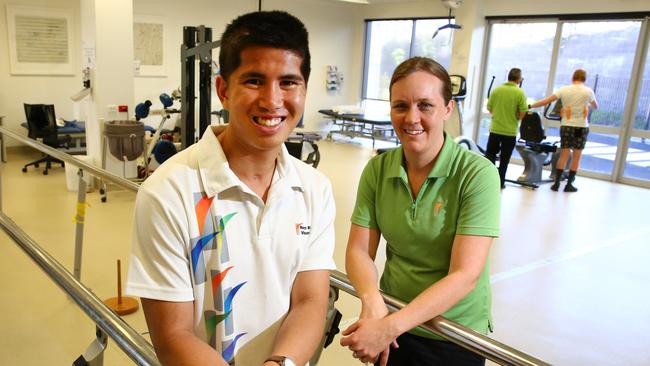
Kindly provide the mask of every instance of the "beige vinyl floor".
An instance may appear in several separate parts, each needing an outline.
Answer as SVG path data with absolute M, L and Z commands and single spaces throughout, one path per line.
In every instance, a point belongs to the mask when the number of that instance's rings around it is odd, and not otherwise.
M 492 252 L 493 312 L 496 326 L 493 338 L 556 365 L 650 365 L 650 214 L 650 190 L 578 177 L 579 193 L 552 192 L 546 184 L 535 191 L 511 185 L 502 191 L 501 236 L 495 241 Z M 0 365 L 68 365 L 84 351 L 94 337 L 94 323 L 2 232 L 0 236 Z M 66 268 L 72 270 L 74 243 L 74 216 L 76 208 L 76 193 L 67 191 L 64 168 L 53 168 L 47 177 L 32 168 L 26 173 L 21 172 L 22 165 L 39 154 L 9 153 L 8 163 L 0 164 L 3 211 Z M 89 193 L 81 275 L 82 281 L 101 299 L 116 296 L 116 259 L 127 263 L 130 247 L 134 193 L 124 191 L 110 191 L 108 201 L 102 204 L 98 192 Z M 363 166 L 374 153 L 367 142 L 346 139 L 319 142 L 322 158 L 319 168 L 332 179 L 337 206 L 335 259 L 340 270 L 344 270 L 344 251 L 358 178 Z M 338 336 L 333 345 L 323 351 L 319 364 L 341 366 L 359 364 L 338 343 Z M 336 305 L 343 313 L 343 327 L 352 322 L 358 314 L 359 304 L 356 298 L 343 294 Z M 128 365 L 132 363 L 110 339 L 104 365 Z M 142 310 L 123 318 L 137 331 L 146 333 Z M 523 169 L 511 163 L 509 176 L 514 179 Z

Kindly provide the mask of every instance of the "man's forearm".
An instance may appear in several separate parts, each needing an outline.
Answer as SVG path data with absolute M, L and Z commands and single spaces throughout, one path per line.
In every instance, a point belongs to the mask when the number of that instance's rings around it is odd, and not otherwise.
M 324 334 L 325 319 L 327 311 L 327 299 L 324 301 L 316 299 L 305 299 L 299 303 L 293 304 L 278 332 L 273 349 L 273 355 L 286 356 L 290 358 L 298 365 L 302 365 L 306 364 L 314 353 Z
M 156 353 L 162 365 L 206 365 L 227 366 L 228 364 L 221 356 L 218 352 L 200 339 L 192 334 L 178 336 L 162 344 L 158 343 L 156 346 Z

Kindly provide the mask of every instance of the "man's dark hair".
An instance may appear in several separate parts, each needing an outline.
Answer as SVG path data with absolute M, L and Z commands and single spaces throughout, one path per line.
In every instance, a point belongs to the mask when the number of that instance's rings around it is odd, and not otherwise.
M 522 76 L 522 72 L 521 69 L 517 68 L 513 68 L 509 71 L 508 76 L 508 81 L 512 82 L 516 82 L 520 81 Z
M 241 52 L 247 48 L 258 46 L 289 50 L 302 58 L 301 73 L 307 83 L 311 71 L 310 62 L 310 55 L 308 41 L 308 33 L 303 23 L 295 17 L 284 11 L 261 11 L 241 15 L 228 24 L 221 38 L 219 58 L 221 76 L 227 81 L 230 76 L 241 63 Z

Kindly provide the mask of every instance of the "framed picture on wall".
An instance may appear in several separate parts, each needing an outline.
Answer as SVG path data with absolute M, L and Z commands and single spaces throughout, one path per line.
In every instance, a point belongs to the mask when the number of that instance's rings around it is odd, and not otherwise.
M 74 18 L 72 9 L 42 8 L 7 4 L 6 9 L 11 74 L 16 75 L 74 75 L 75 68 L 74 37 Z
M 134 14 L 133 36 L 134 44 L 134 70 L 135 76 L 156 77 L 167 77 L 165 59 L 166 52 L 165 47 L 166 34 L 165 27 L 165 18 L 160 16 L 142 15 Z

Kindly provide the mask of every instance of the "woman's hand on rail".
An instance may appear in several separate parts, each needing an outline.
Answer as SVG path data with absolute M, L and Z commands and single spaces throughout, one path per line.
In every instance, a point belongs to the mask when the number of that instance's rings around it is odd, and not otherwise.
M 360 319 L 381 319 L 390 313 L 380 294 L 377 290 L 376 296 L 372 299 L 366 298 L 362 300 L 362 308 L 360 316 Z M 378 355 L 380 366 L 386 366 L 390 351 L 390 347 L 388 347 Z M 373 363 L 377 362 L 377 357 L 373 358 L 359 359 L 363 362 Z M 395 348 L 399 347 L 396 340 L 393 340 L 391 344 Z
M 343 337 L 341 341 L 341 346 L 348 347 L 353 353 L 354 357 L 364 362 L 373 362 L 383 353 L 385 353 L 381 359 L 381 364 L 385 364 L 388 355 L 389 347 L 395 340 L 398 335 L 395 326 L 391 324 L 391 318 L 385 317 L 380 319 L 372 318 L 360 319 L 342 332 Z

